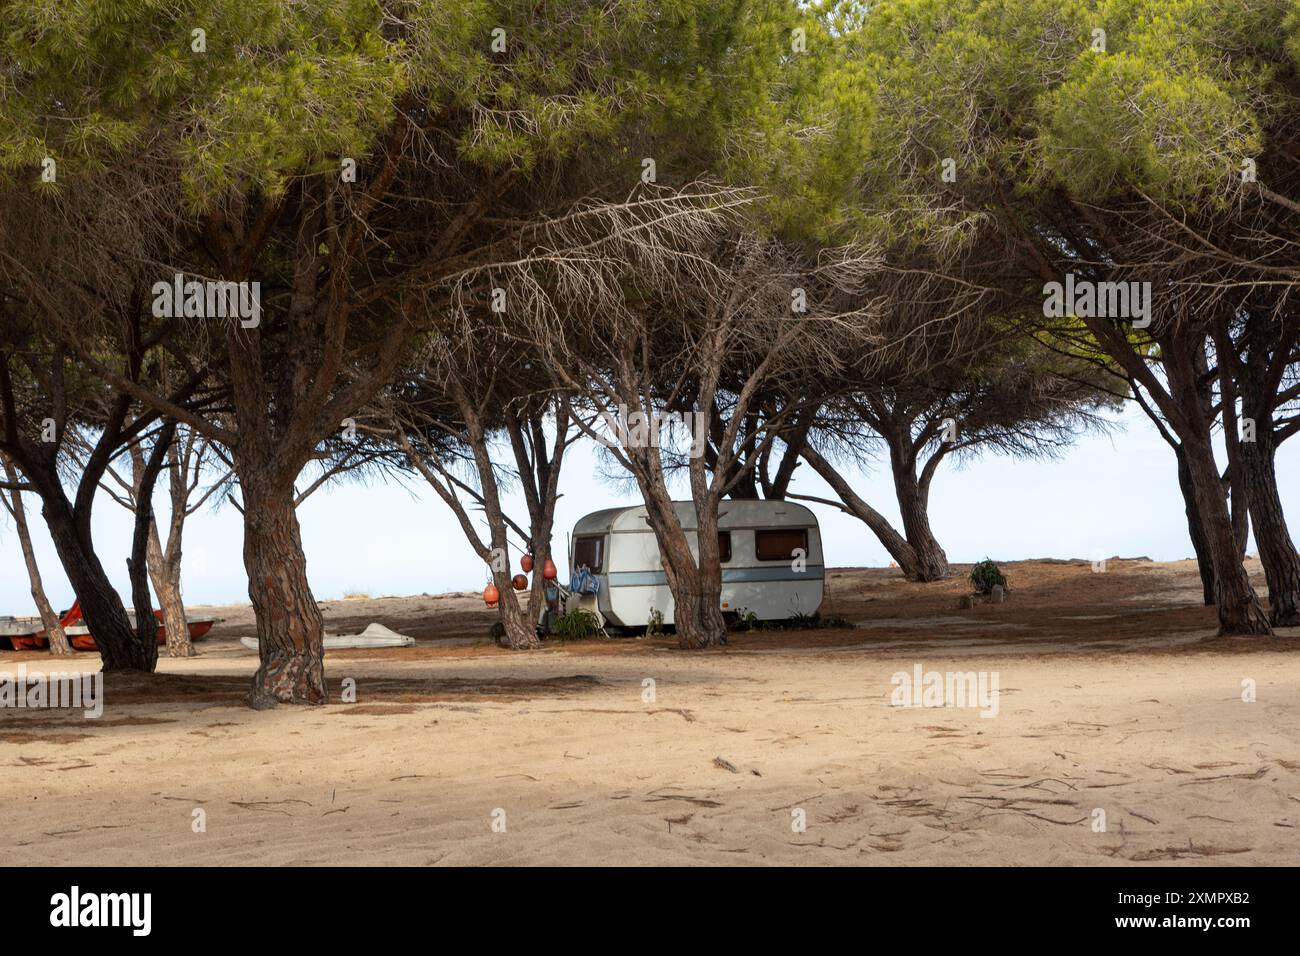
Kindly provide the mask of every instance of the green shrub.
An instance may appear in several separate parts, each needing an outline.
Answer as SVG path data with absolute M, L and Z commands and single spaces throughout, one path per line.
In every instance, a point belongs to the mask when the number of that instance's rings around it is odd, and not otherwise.
M 1007 579 L 993 560 L 987 558 L 975 565 L 970 575 L 970 580 L 977 593 L 990 594 L 995 586 L 1000 585 L 1007 590 Z
M 553 633 L 559 640 L 578 640 L 592 637 L 601 633 L 601 626 L 599 620 L 593 612 L 583 608 L 579 608 L 555 619 L 553 627 Z

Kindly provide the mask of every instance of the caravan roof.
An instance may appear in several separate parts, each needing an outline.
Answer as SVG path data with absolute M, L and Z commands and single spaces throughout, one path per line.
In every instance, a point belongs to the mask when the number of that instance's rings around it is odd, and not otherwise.
M 779 500 L 740 500 L 726 499 L 719 506 L 719 529 L 757 527 L 790 526 L 794 527 L 815 526 L 818 521 L 811 510 L 797 503 Z M 634 506 L 601 510 L 587 515 L 575 523 L 573 535 L 595 534 L 609 532 L 642 532 L 648 530 L 646 505 L 640 504 Z M 676 501 L 672 504 L 684 531 L 696 530 L 697 522 L 694 504 L 689 501 Z

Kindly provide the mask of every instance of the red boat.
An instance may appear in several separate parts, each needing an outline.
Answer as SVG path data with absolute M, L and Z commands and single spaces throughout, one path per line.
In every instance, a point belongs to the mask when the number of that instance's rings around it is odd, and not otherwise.
M 20 619 L 0 619 L 0 640 L 7 639 L 14 650 L 27 650 L 42 649 L 48 646 L 48 635 L 40 621 L 33 618 Z M 98 649 L 93 637 L 83 621 L 79 600 L 60 617 L 60 622 L 73 648 L 85 651 L 94 651 Z M 186 617 L 191 640 L 200 640 L 207 634 L 218 619 L 211 617 Z M 154 614 L 159 622 L 157 639 L 160 646 L 166 643 L 166 629 L 162 622 L 162 610 L 155 610 Z
M 0 618 L 0 648 L 7 640 L 14 650 L 25 650 L 42 648 L 48 643 L 41 621 L 29 618 Z

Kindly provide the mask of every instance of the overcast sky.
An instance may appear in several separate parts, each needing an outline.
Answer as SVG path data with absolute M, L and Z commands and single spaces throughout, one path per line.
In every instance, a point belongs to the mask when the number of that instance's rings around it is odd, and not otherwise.
M 1129 412 L 1113 435 L 1085 437 L 1057 461 L 1022 461 L 988 455 L 960 470 L 945 463 L 935 480 L 931 496 L 931 523 L 951 560 L 1139 556 L 1168 561 L 1192 556 L 1172 453 L 1140 412 Z M 407 485 L 343 485 L 318 491 L 299 510 L 313 591 L 323 601 L 359 591 L 376 597 L 480 589 L 486 576 L 447 508 L 426 487 Z M 188 605 L 246 602 L 240 514 L 228 506 L 194 515 L 186 526 L 182 590 Z M 589 441 L 571 448 L 562 475 L 555 550 L 564 553 L 567 532 L 583 513 L 637 501 L 626 489 L 612 486 L 594 473 L 602 467 Z M 890 563 L 886 551 L 859 521 L 827 506 L 811 505 L 820 518 L 828 566 L 881 566 Z M 125 565 L 131 537 L 131 515 L 101 493 L 94 519 L 95 542 L 111 578 L 124 596 L 129 595 Z M 10 519 L 0 519 L 0 614 L 35 614 L 26 573 Z M 25 495 L 46 590 L 57 611 L 68 606 L 73 596 L 48 537 L 35 496 Z M 1300 535 L 1300 441 L 1285 443 L 1277 460 L 1285 511 Z M 884 464 L 854 480 L 861 495 L 898 524 L 891 479 Z M 834 495 L 806 466 L 800 468 L 794 491 L 832 499 Z M 520 500 L 511 498 L 512 513 L 522 525 L 527 515 Z

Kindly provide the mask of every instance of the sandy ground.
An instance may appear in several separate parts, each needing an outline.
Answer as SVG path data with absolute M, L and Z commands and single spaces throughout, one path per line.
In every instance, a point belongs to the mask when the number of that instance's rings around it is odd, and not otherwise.
M 1084 562 L 1039 561 L 1007 565 L 1012 591 L 1009 603 L 957 610 L 963 581 L 912 586 L 885 569 L 833 570 L 824 611 L 856 627 L 736 634 L 725 650 L 685 653 L 663 638 L 581 642 L 520 654 L 496 649 L 484 639 L 490 618 L 474 594 L 331 602 L 324 608 L 331 631 L 347 632 L 375 620 L 420 639 L 412 649 L 331 653 L 326 674 L 335 697 L 348 677 L 357 682 L 357 702 L 254 713 L 241 704 L 257 656 L 236 641 L 253 630 L 247 607 L 195 609 L 224 617 L 194 660 L 162 660 L 158 678 L 109 683 L 104 716 L 95 722 L 67 712 L 0 712 L 0 832 L 9 864 L 1089 864 L 1195 862 L 1270 865 L 1300 863 L 1300 630 L 1269 640 L 1217 639 L 1191 563 L 1111 562 L 1100 575 Z M 892 674 L 922 669 L 998 674 L 998 716 L 982 717 L 978 708 L 891 706 Z M 45 654 L 4 652 L 0 669 L 49 667 Z M 1245 680 L 1254 681 L 1256 701 L 1242 701 Z M 96 655 L 81 655 L 76 664 L 96 668 Z

